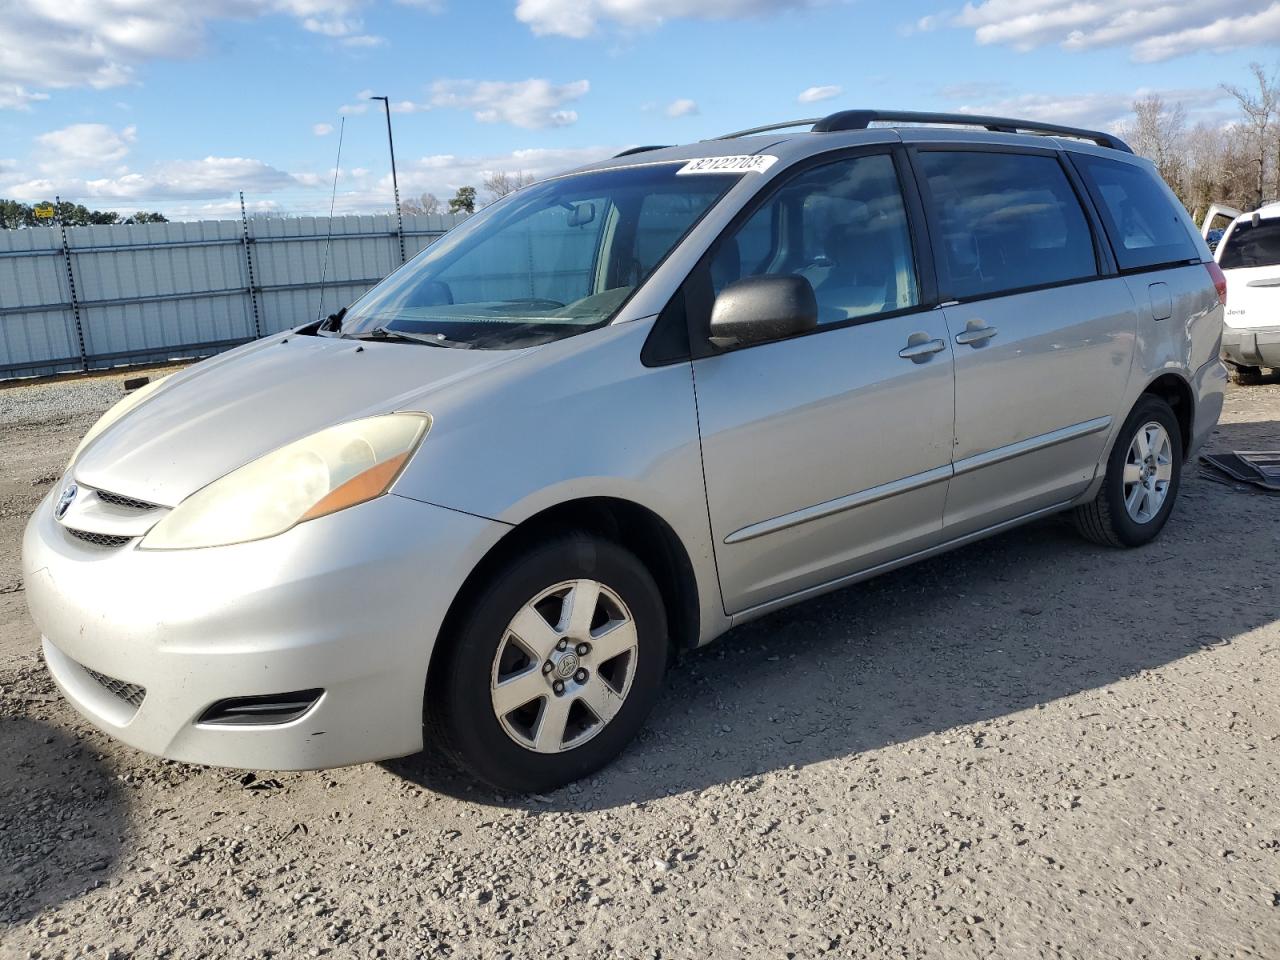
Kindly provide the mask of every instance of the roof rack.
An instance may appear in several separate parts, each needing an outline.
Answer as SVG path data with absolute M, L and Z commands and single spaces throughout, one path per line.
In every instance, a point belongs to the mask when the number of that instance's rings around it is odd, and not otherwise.
M 1132 153 L 1132 149 L 1120 137 L 1101 131 L 1001 117 L 967 114 L 860 109 L 840 111 L 814 120 L 799 120 L 763 126 L 733 133 L 715 139 L 729 139 L 807 124 L 811 124 L 811 132 L 817 133 L 867 129 L 873 123 L 900 124 L 937 124 L 982 127 L 992 132 L 1063 136 L 1090 141 L 1104 147 Z

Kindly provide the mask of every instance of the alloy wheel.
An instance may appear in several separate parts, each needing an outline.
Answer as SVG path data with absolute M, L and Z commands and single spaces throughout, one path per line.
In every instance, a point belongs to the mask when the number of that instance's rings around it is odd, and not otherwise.
M 636 624 L 623 600 L 607 586 L 590 578 L 561 582 L 539 593 L 520 608 L 505 629 L 493 661 L 490 688 L 493 710 L 506 734 L 521 747 L 540 753 L 558 753 L 581 745 L 599 733 L 622 708 L 635 675 L 638 647 Z
M 1123 471 L 1123 494 L 1126 511 L 1131 519 L 1138 524 L 1148 523 L 1159 514 L 1167 498 L 1173 471 L 1171 439 L 1165 427 L 1158 422 L 1150 421 L 1138 429 L 1131 442 Z

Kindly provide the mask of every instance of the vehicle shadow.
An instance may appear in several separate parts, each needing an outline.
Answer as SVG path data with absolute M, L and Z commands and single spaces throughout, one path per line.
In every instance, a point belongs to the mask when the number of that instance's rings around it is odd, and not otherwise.
M 429 789 L 475 801 L 537 809 L 598 809 L 685 792 L 776 769 L 845 757 L 1020 711 L 1159 667 L 1280 619 L 1280 592 L 1241 590 L 1241 584 L 1269 584 L 1274 572 L 1271 551 L 1263 542 L 1243 548 L 1230 531 L 1238 526 L 1239 493 L 1203 475 L 1204 468 L 1189 463 L 1178 508 L 1158 541 L 1138 550 L 1105 549 L 1081 540 L 1065 517 L 1052 518 L 776 613 L 734 630 L 713 644 L 687 655 L 668 673 L 667 688 L 639 740 L 614 764 L 585 781 L 542 798 L 504 797 L 482 789 L 428 752 L 388 764 L 393 772 Z M 1226 427 L 1215 436 L 1211 450 L 1280 437 L 1272 423 Z M 1280 522 L 1280 498 L 1248 501 Z
M 43 721 L 27 718 L 0 718 L 0 928 L 21 922 L 49 908 L 78 897 L 105 880 L 121 854 L 126 830 L 127 803 L 109 769 L 71 734 Z

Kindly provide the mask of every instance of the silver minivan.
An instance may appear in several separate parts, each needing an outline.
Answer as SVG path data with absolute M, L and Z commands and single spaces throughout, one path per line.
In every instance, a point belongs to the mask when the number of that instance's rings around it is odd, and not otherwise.
M 679 147 L 647 147 L 529 186 L 482 210 L 337 315 L 223 353 L 129 395 L 94 425 L 28 526 L 23 549 L 26 592 L 50 671 L 71 704 L 101 729 L 140 749 L 179 760 L 242 767 L 303 770 L 394 757 L 434 744 L 478 777 L 506 791 L 545 790 L 592 772 L 618 754 L 646 720 L 671 658 L 757 616 L 1046 515 L 1071 510 L 1083 535 L 1105 545 L 1135 547 L 1154 539 L 1172 513 L 1184 463 L 1217 423 L 1227 375 L 1220 356 L 1225 285 L 1208 249 L 1151 165 L 1109 134 L 1001 118 L 854 110 Z

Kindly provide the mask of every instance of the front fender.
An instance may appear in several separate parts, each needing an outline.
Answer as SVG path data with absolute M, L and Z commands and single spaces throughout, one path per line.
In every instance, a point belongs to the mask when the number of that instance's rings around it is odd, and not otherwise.
M 523 363 L 508 365 L 436 398 L 430 410 L 434 424 L 424 444 L 394 487 L 394 493 L 516 526 L 553 506 L 588 498 L 614 498 L 643 506 L 664 520 L 681 541 L 694 568 L 704 615 L 704 636 L 723 628 L 713 620 L 720 609 L 707 513 L 691 365 L 686 362 L 646 368 L 639 356 L 652 321 L 636 321 L 603 328 L 543 347 Z

